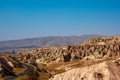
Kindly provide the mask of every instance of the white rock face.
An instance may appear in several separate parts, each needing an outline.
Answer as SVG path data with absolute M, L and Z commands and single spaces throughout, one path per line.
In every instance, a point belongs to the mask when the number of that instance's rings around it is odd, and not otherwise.
M 52 78 L 48 80 L 120 80 L 120 70 L 119 72 L 120 69 L 118 65 L 117 67 L 115 63 L 106 61 L 106 62 L 101 63 L 89 66 L 87 66 L 80 68 L 73 69 L 61 74 L 56 75 Z
M 8 64 L 9 65 L 12 67 L 14 67 L 14 64 L 10 61 L 7 62 Z

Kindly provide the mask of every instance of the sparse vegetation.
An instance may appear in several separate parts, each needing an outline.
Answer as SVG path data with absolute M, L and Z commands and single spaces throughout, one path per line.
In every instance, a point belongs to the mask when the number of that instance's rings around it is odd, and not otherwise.
M 103 78 L 103 75 L 101 73 L 95 72 L 94 75 L 94 77 L 100 79 L 98 78 Z
M 29 80 L 38 80 L 39 75 L 38 71 L 31 70 L 27 73 L 28 79 Z
M 37 66 L 37 64 L 35 60 L 31 60 L 29 64 L 35 66 Z
M 26 70 L 26 67 L 22 68 L 14 68 L 15 75 L 19 75 L 21 73 Z

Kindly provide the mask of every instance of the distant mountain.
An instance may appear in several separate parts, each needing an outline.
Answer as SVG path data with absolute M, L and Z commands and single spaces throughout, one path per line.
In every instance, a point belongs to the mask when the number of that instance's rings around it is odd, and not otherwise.
M 55 36 L 47 37 L 33 38 L 26 39 L 16 40 L 2 41 L 0 41 L 0 52 L 5 52 L 14 51 L 26 49 L 30 49 L 35 48 L 49 46 L 59 46 L 73 44 L 81 43 L 85 41 L 93 38 L 100 37 L 100 35 L 83 35 L 81 36 L 65 36 L 67 37 L 59 36 Z

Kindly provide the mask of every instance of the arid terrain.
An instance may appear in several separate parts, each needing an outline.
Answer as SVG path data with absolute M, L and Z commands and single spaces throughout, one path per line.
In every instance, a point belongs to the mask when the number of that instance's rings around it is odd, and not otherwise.
M 82 43 L 79 43 L 71 45 L 57 46 L 51 47 L 51 46 L 27 50 L 18 51 L 14 53 L 9 53 L 3 54 L 3 52 L 0 56 L 0 60 L 1 66 L 0 70 L 1 76 L 0 80 L 120 80 L 120 36 L 114 36 L 112 37 L 99 37 L 91 39 Z

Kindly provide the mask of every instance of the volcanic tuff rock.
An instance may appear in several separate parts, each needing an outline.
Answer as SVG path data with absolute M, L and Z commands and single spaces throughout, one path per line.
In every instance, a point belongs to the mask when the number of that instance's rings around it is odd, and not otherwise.
M 61 74 L 56 75 L 54 76 L 50 79 L 48 80 L 120 80 L 120 70 L 119 72 L 120 68 L 120 65 L 117 65 L 117 64 L 113 62 L 106 61 L 98 64 L 97 64 L 89 66 L 87 66 L 80 68 L 73 69 L 68 71 Z
M 29 62 L 27 61 L 36 60 L 37 63 L 41 63 L 45 64 L 53 62 L 64 62 L 71 61 L 75 59 L 102 59 L 118 57 L 120 56 L 120 37 L 118 36 L 114 36 L 116 37 L 106 37 L 93 39 L 83 43 L 84 44 L 79 44 L 66 46 L 52 47 L 39 48 L 37 49 L 29 50 L 18 52 L 17 52 L 19 56 L 19 60 Z
M 6 55 L 2 56 L 4 55 L 0 56 L 0 74 L 3 76 L 10 75 L 14 75 L 14 71 L 13 68 L 18 67 L 22 67 L 21 63 L 19 61 L 12 57 L 8 55 Z

